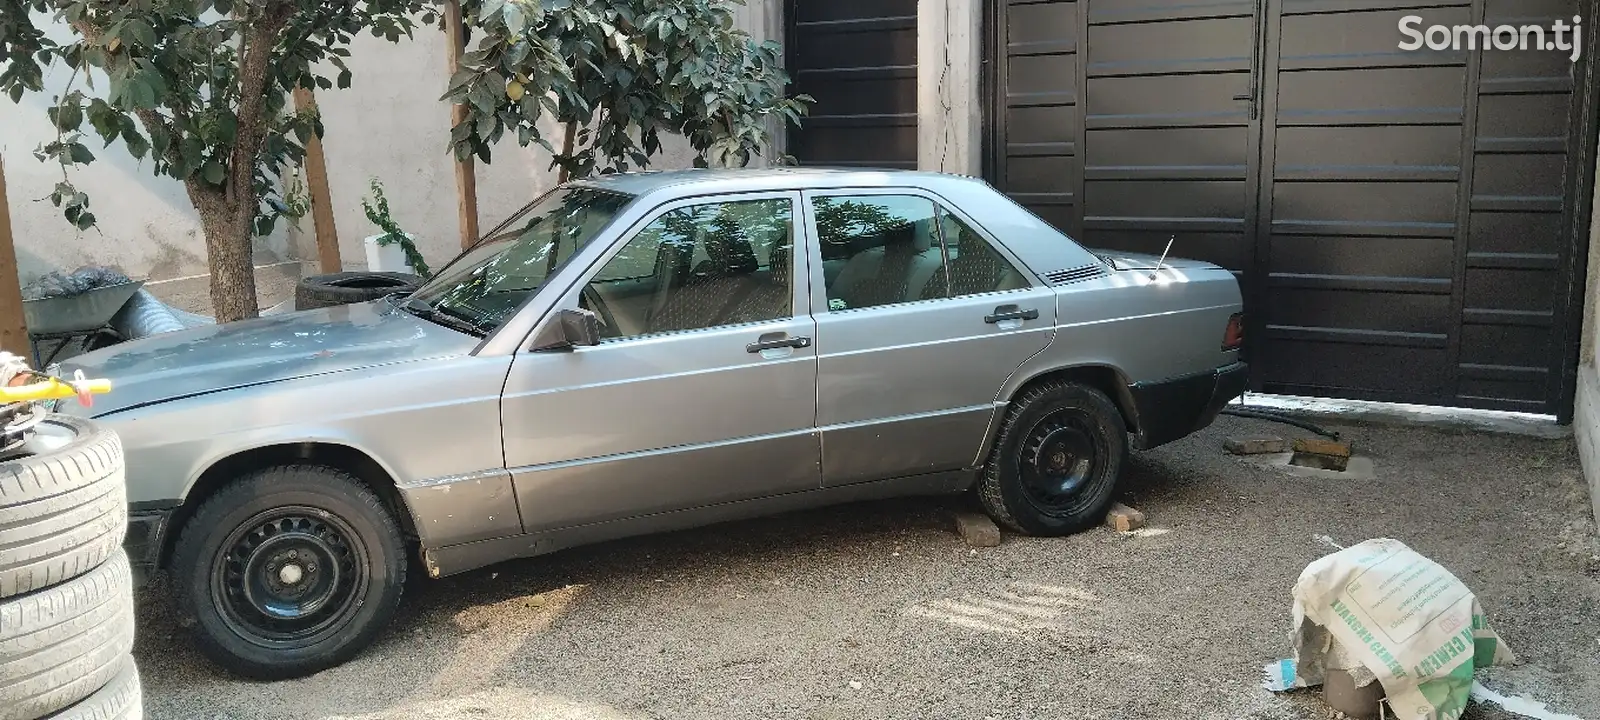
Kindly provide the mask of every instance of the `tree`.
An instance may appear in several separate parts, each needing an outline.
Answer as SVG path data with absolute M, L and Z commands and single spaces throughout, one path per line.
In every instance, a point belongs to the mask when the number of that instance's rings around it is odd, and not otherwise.
M 88 197 L 73 186 L 67 169 L 95 160 L 81 127 L 87 122 L 108 148 L 118 138 L 135 158 L 151 157 L 153 173 L 181 181 L 202 222 L 212 279 L 211 298 L 219 322 L 257 315 L 250 238 L 270 232 L 278 217 L 280 181 L 303 156 L 305 141 L 323 129 L 315 113 L 290 113 L 288 99 L 294 88 L 349 87 L 348 44 L 362 31 L 394 42 L 441 18 L 426 0 L 0 0 L 0 90 L 18 102 L 25 92 L 43 90 L 43 68 L 60 62 L 73 77 L 47 111 L 58 136 L 35 153 L 42 160 L 61 164 L 64 178 L 49 197 L 80 230 L 96 224 Z M 552 150 L 557 165 L 580 174 L 645 165 L 661 149 L 660 131 L 682 132 L 702 155 L 703 164 L 743 164 L 768 141 L 767 119 L 797 120 L 809 98 L 786 98 L 776 45 L 758 45 L 734 28 L 727 0 L 468 0 L 464 13 L 483 38 L 450 82 L 444 97 L 468 105 L 467 119 L 452 130 L 451 144 L 456 156 L 490 158 L 490 146 L 511 130 L 523 146 L 535 141 Z M 555 151 L 534 125 L 545 111 L 574 128 L 562 152 Z M 54 44 L 33 21 L 47 12 L 76 31 L 70 43 Z M 323 62 L 339 71 L 333 80 L 316 73 Z
M 344 64 L 353 37 L 364 31 L 394 41 L 410 36 L 417 23 L 435 20 L 425 0 L 365 0 L 361 2 L 302 0 L 0 0 L 0 89 L 18 103 L 25 92 L 42 90 L 43 69 L 57 62 L 71 70 L 71 79 L 47 111 L 58 137 L 38 148 L 38 158 L 61 165 L 63 178 L 49 197 L 80 230 L 96 224 L 88 196 L 74 188 L 67 169 L 94 161 L 84 123 L 109 147 L 116 139 L 136 159 L 150 158 L 153 173 L 181 181 L 202 223 L 211 273 L 211 299 L 219 321 L 253 317 L 258 311 L 252 266 L 251 237 L 269 233 L 279 216 L 273 199 L 288 168 L 300 162 L 309 133 L 322 131 L 315 114 L 287 112 L 289 93 L 296 88 L 348 88 L 352 76 Z M 74 30 L 73 41 L 59 44 L 49 40 L 33 20 L 46 14 Z M 331 80 L 313 71 L 323 61 L 339 71 Z
M 661 148 L 661 132 L 682 134 L 697 152 L 697 166 L 744 166 L 770 143 L 771 123 L 798 123 L 812 97 L 787 97 L 788 76 L 781 68 L 781 47 L 774 42 L 758 43 L 734 27 L 733 4 L 744 0 L 473 0 L 463 5 L 468 25 L 483 34 L 475 49 L 465 56 L 444 97 L 467 106 L 467 116 L 451 130 L 456 158 L 477 157 L 490 162 L 490 147 L 511 132 L 522 147 L 535 142 L 550 150 L 563 178 L 646 167 Z M 560 151 L 555 148 L 536 123 L 548 113 L 565 128 Z

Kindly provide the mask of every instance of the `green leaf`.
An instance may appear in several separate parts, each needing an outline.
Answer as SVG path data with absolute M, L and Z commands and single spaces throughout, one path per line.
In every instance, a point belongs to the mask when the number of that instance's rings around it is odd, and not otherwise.
M 504 5 L 501 12 L 502 18 L 508 31 L 514 35 L 521 35 L 526 27 L 526 22 L 527 18 L 521 8 L 514 3 L 509 3 Z
M 147 82 L 144 73 L 129 77 L 126 87 L 126 94 L 125 99 L 130 106 L 136 109 L 153 109 L 157 107 L 157 100 L 155 88 Z
M 85 211 L 78 213 L 75 223 L 76 227 L 81 230 L 86 230 L 95 225 L 96 219 L 93 213 Z
M 351 86 L 352 78 L 352 72 L 347 69 L 342 71 L 338 74 L 336 84 L 339 89 L 346 89 Z
M 222 185 L 225 175 L 225 170 L 221 163 L 214 160 L 207 160 L 204 165 L 203 172 L 205 180 L 210 183 L 216 185 Z
M 231 145 L 237 137 L 237 120 L 232 112 L 224 112 L 217 117 L 213 130 L 214 143 L 225 145 Z
M 83 120 L 83 112 L 75 97 L 69 97 L 69 102 L 58 107 L 56 126 L 63 131 L 73 131 L 78 129 Z
M 265 215 L 257 218 L 254 225 L 255 232 L 257 236 L 266 236 L 271 234 L 276 224 L 277 215 Z
M 497 75 L 492 75 L 474 86 L 469 94 L 468 99 L 471 104 L 479 113 L 487 115 L 493 114 L 497 106 L 501 90 L 504 86 L 503 79 L 496 83 Z
M 86 164 L 94 161 L 94 156 L 88 148 L 80 143 L 74 142 L 68 146 L 69 154 L 72 163 L 77 164 Z
M 126 21 L 123 32 L 141 47 L 150 48 L 156 44 L 156 34 L 150 24 L 141 19 L 133 18 Z
M 135 130 L 128 128 L 123 128 L 122 137 L 131 155 L 136 159 L 142 159 L 149 149 L 149 144 L 147 140 Z
M 165 129 L 158 126 L 156 127 L 148 128 L 151 149 L 156 156 L 160 157 L 165 155 L 170 144 L 171 138 Z

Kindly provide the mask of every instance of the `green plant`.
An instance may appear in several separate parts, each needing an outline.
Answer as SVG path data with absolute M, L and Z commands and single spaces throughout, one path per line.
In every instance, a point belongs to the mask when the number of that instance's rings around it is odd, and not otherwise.
M 384 233 L 374 241 L 381 246 L 399 244 L 405 255 L 407 262 L 416 273 L 425 277 L 430 276 L 431 271 L 409 235 L 403 231 L 393 218 L 382 185 L 378 179 L 372 178 L 370 182 L 371 198 L 362 198 L 362 204 L 367 218 Z
M 467 0 L 462 7 L 479 40 L 451 79 L 444 99 L 466 105 L 465 118 L 452 129 L 451 143 L 458 160 L 475 155 L 488 162 L 491 145 L 509 133 L 524 147 L 534 142 L 550 150 L 564 178 L 642 168 L 661 150 L 661 132 L 682 134 L 697 151 L 697 166 L 743 166 L 769 144 L 773 120 L 797 124 L 812 99 L 808 96 L 787 97 L 780 45 L 756 42 L 735 26 L 732 0 Z M 564 127 L 560 149 L 554 148 L 537 123 L 548 112 Z
M 305 184 L 299 172 L 291 172 L 285 179 L 283 188 L 280 194 L 283 207 L 279 209 L 281 215 L 288 218 L 292 221 L 297 221 L 311 212 L 311 201 Z
M 345 89 L 353 79 L 345 63 L 356 35 L 367 34 L 396 42 L 420 25 L 444 23 L 432 0 L 0 0 L 0 92 L 20 103 L 23 94 L 43 90 L 43 68 L 59 63 L 72 72 L 66 88 L 44 105 L 57 136 L 36 151 L 42 161 L 59 163 L 63 178 L 49 198 L 78 229 L 95 226 L 88 195 L 73 186 L 67 170 L 96 159 L 88 144 L 89 129 L 109 146 L 115 142 L 136 159 L 150 158 L 153 173 L 183 183 L 205 235 L 215 316 L 224 323 L 258 314 L 252 262 L 252 237 L 270 233 L 286 204 L 277 200 L 287 170 L 299 164 L 310 137 L 324 132 L 316 111 L 294 112 L 287 98 L 295 88 Z M 645 166 L 661 149 L 661 132 L 682 134 L 698 152 L 697 165 L 743 165 L 767 146 L 774 121 L 799 122 L 810 97 L 787 97 L 779 45 L 754 42 L 735 25 L 730 0 L 463 0 L 464 25 L 478 40 L 446 87 L 444 98 L 466 106 L 465 118 L 452 128 L 450 146 L 457 159 L 476 155 L 488 163 L 491 145 L 510 132 L 523 147 L 535 142 L 550 150 L 563 175 L 580 176 Z M 537 123 L 547 112 L 564 126 L 560 151 L 542 136 Z M 35 18 L 63 25 L 63 33 L 46 33 Z M 315 71 L 329 65 L 338 72 L 330 79 Z

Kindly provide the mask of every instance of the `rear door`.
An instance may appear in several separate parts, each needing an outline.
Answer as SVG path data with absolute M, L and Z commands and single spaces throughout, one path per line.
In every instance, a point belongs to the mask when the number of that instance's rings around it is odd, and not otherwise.
M 818 424 L 822 435 L 823 485 L 837 486 L 895 477 L 960 469 L 972 465 L 994 412 L 999 387 L 1026 359 L 1049 345 L 1055 330 L 1054 294 L 973 222 L 933 195 L 908 189 L 807 192 L 806 205 L 815 240 L 809 248 L 818 358 Z

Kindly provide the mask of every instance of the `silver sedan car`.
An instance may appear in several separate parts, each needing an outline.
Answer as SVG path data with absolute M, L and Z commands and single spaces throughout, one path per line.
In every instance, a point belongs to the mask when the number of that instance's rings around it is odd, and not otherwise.
M 413 292 L 374 301 L 166 334 L 78 356 L 60 370 L 113 379 L 115 390 L 86 411 L 122 436 L 132 516 L 127 546 L 136 563 L 166 571 L 207 655 L 235 672 L 268 679 L 304 675 L 345 661 L 373 639 L 396 609 L 409 567 L 437 577 L 586 543 L 838 503 L 899 496 L 968 493 L 1003 526 L 1028 535 L 1061 536 L 1096 525 L 1112 501 L 1127 450 L 1157 447 L 1201 429 L 1246 388 L 1240 289 L 1231 272 L 1203 262 L 1087 250 L 979 179 L 890 171 L 780 169 L 622 174 L 563 185 L 521 210 Z

